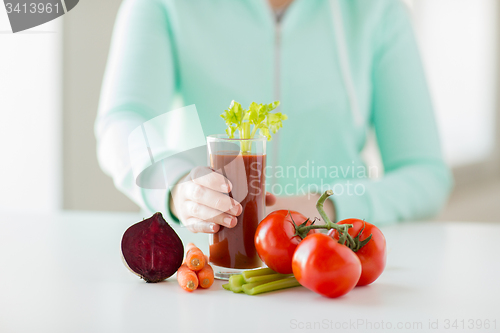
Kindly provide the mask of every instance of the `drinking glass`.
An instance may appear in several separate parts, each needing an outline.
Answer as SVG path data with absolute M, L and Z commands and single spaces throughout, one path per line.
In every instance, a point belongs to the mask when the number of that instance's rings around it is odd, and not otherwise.
M 243 211 L 237 218 L 237 223 L 235 227 L 229 228 L 221 226 L 218 232 L 210 235 L 209 243 L 210 261 L 216 278 L 228 280 L 232 274 L 240 274 L 244 270 L 258 268 L 263 265 L 256 251 L 254 243 L 254 235 L 259 222 L 265 217 L 265 177 L 266 155 L 266 137 L 262 136 L 250 139 L 235 139 L 229 138 L 225 135 L 211 135 L 207 137 L 209 166 L 215 171 L 225 176 L 232 183 L 232 190 L 228 195 L 241 204 Z

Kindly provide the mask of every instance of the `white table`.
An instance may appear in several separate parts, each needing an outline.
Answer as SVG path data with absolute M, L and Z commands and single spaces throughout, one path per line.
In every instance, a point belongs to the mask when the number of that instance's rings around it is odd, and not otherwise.
M 426 332 L 487 332 L 500 331 L 500 224 L 468 223 L 408 223 L 382 228 L 387 238 L 389 251 L 387 269 L 372 286 L 357 288 L 342 298 L 328 300 L 302 287 L 254 296 L 236 294 L 223 290 L 219 280 L 208 290 L 198 290 L 190 294 L 181 290 L 174 277 L 158 284 L 147 284 L 128 271 L 120 259 L 120 240 L 126 228 L 143 218 L 135 214 L 89 213 L 64 213 L 54 216 L 0 216 L 0 332 L 93 332 L 283 332 L 290 331 L 371 332 Z M 206 250 L 208 237 L 202 234 L 192 235 L 184 229 L 176 229 L 185 242 L 194 241 Z M 456 319 L 457 329 L 452 327 Z

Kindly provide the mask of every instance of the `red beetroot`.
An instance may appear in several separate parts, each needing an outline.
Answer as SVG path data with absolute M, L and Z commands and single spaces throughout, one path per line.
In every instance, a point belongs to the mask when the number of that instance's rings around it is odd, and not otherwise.
M 182 241 L 162 216 L 162 214 L 158 212 L 151 217 L 133 225 L 126 230 L 123 236 L 121 245 L 123 257 L 129 268 L 147 282 L 160 282 L 173 275 L 182 264 L 184 252 Z

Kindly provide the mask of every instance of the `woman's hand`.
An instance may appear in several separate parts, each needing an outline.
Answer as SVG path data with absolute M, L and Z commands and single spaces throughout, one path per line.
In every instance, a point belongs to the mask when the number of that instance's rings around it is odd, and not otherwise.
M 236 216 L 240 215 L 242 211 L 242 207 L 240 203 L 226 195 L 232 188 L 231 182 L 223 176 L 206 167 L 196 167 L 188 174 L 181 179 L 173 189 L 170 205 L 173 214 L 177 216 L 183 225 L 193 232 L 216 233 L 219 229 L 220 225 L 231 228 L 235 226 L 237 222 Z M 276 203 L 276 196 L 266 191 L 266 206 L 271 206 Z
M 237 222 L 236 216 L 240 215 L 242 211 L 242 207 L 239 202 L 229 197 L 226 193 L 230 192 L 232 188 L 231 182 L 221 175 L 206 167 L 196 167 L 191 170 L 191 172 L 181 179 L 173 189 L 171 201 L 172 212 L 177 216 L 183 225 L 193 232 L 214 233 L 218 231 L 220 225 L 231 228 L 235 226 Z

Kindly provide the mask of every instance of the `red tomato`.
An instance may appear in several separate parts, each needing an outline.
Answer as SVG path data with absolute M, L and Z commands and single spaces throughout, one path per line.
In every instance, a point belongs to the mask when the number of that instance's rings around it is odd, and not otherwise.
M 266 263 L 268 267 L 277 272 L 283 274 L 292 274 L 292 259 L 295 249 L 301 240 L 299 236 L 294 236 L 295 232 L 295 228 L 293 224 L 288 210 L 278 210 L 271 213 L 260 222 L 257 228 L 254 239 L 257 252 L 262 261 Z M 305 216 L 295 211 L 290 211 L 294 221 L 298 226 L 307 220 Z M 308 234 L 312 234 L 315 230 L 311 230 Z M 308 225 L 312 222 L 308 222 Z
M 361 274 L 361 265 L 360 261 L 353 251 L 344 245 L 340 244 L 331 237 L 324 234 L 316 233 L 306 237 L 297 247 L 293 257 L 292 266 L 294 275 L 300 284 L 309 289 L 324 296 L 332 298 L 341 296 L 347 293 L 355 287 Z
M 358 235 L 363 227 L 365 228 L 359 238 L 361 242 L 366 239 L 371 233 L 372 237 L 371 240 L 355 253 L 360 260 L 362 267 L 362 271 L 361 276 L 357 284 L 359 286 L 367 285 L 375 281 L 382 273 L 386 264 L 386 241 L 384 236 L 380 230 L 374 225 L 359 219 L 350 218 L 338 222 L 338 224 L 351 224 L 354 226 L 349 229 L 349 234 L 354 238 Z M 332 228 L 327 234 L 338 240 L 339 236 L 337 232 Z

